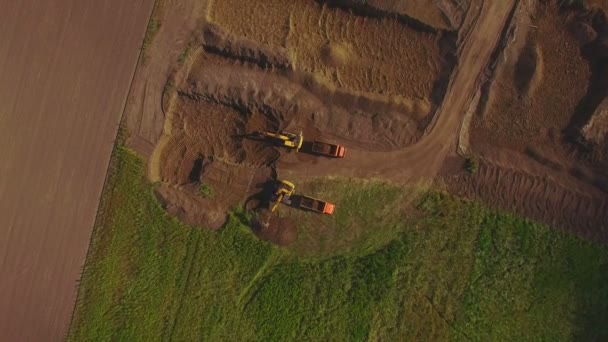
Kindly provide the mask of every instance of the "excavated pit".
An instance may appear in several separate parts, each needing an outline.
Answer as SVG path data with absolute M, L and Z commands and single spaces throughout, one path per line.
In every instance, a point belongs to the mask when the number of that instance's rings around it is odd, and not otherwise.
M 251 133 L 258 131 L 303 131 L 305 138 L 330 137 L 333 142 L 371 152 L 385 152 L 396 151 L 416 143 L 423 135 L 445 93 L 447 81 L 455 64 L 456 34 L 390 14 L 368 13 L 359 9 L 351 14 L 342 7 L 334 7 L 312 2 L 296 2 L 293 6 L 302 8 L 304 15 L 290 22 L 283 38 L 280 33 L 263 38 L 254 31 L 242 31 L 215 19 L 218 12 L 211 8 L 211 22 L 203 28 L 197 41 L 203 45 L 194 47 L 178 73 L 183 76 L 170 79 L 163 95 L 163 107 L 166 115 L 165 128 L 152 157 L 150 177 L 162 184 L 157 192 L 166 210 L 188 223 L 218 227 L 222 212 L 241 203 L 244 197 L 259 192 L 259 184 L 276 177 L 273 165 L 287 150 L 251 138 Z M 278 244 L 288 244 L 296 233 L 275 231 L 272 224 L 255 230 L 260 237 Z M 324 39 L 317 35 L 317 26 L 307 20 L 314 17 L 323 22 Z M 377 46 L 377 34 L 396 38 L 385 46 Z M 199 190 L 203 186 L 215 189 L 215 198 L 204 198 Z M 283 226 L 291 226 L 285 222 L 278 222 Z

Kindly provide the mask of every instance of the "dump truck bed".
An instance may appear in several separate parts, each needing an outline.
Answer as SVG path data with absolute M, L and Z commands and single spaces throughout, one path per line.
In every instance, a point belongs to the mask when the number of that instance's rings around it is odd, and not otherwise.
M 299 206 L 302 208 L 307 209 L 321 213 L 329 214 L 333 214 L 334 209 L 334 205 L 330 203 L 313 198 L 306 196 L 302 196 L 300 200 Z
M 312 149 L 313 151 L 318 153 L 336 155 L 338 146 L 336 145 L 329 144 L 316 141 L 313 144 Z
M 312 152 L 333 157 L 344 157 L 344 147 L 335 144 L 331 144 L 323 142 L 318 141 L 314 141 L 312 145 Z

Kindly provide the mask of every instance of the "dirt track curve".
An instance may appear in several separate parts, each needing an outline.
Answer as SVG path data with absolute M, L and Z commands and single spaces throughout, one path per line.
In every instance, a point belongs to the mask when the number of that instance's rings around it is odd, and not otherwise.
M 486 1 L 470 9 L 461 32 L 458 62 L 455 68 L 443 102 L 435 114 L 434 120 L 427 129 L 428 134 L 415 144 L 394 152 L 372 152 L 349 148 L 348 157 L 339 161 L 339 167 L 335 167 L 337 160 L 319 159 L 313 168 L 302 168 L 288 161 L 280 161 L 277 166 L 282 176 L 320 176 L 328 174 L 366 178 L 379 176 L 399 182 L 412 182 L 422 178 L 431 179 L 436 175 L 448 152 L 456 150 L 457 135 L 468 105 L 478 88 L 480 79 L 501 36 L 502 31 L 514 5 L 514 0 L 508 1 Z
M 0 104 L 0 156 L 0 307 L 0 341 L 59 341 L 65 338 L 76 296 L 77 283 L 86 254 L 115 135 L 135 67 L 153 0 L 81 1 L 77 0 L 45 1 L 26 0 L 22 1 L 0 0 L 2 19 L 0 23 Z

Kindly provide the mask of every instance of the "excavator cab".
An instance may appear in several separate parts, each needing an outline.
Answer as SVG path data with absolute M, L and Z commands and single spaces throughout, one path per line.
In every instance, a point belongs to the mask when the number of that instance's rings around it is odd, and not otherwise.
M 277 182 L 275 189 L 271 197 L 271 202 L 272 204 L 271 211 L 275 211 L 280 203 L 291 204 L 290 196 L 294 193 L 295 189 L 295 185 L 289 181 L 283 180 Z

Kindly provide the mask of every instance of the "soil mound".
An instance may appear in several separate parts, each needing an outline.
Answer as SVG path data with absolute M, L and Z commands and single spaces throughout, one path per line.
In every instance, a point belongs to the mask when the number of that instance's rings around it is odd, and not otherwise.
M 173 104 L 173 112 L 168 120 L 170 125 L 170 132 L 160 154 L 160 162 L 157 166 L 162 181 L 178 185 L 182 185 L 190 182 L 189 177 L 194 161 L 201 156 L 210 156 L 214 160 L 223 162 L 227 164 L 256 168 L 270 165 L 276 161 L 280 154 L 273 146 L 257 142 L 250 139 L 248 134 L 256 130 L 273 130 L 278 126 L 278 120 L 270 113 L 250 110 L 235 103 L 228 105 L 221 103 L 222 99 L 215 99 L 203 96 L 188 89 L 180 90 Z
M 337 66 L 342 65 L 348 62 L 351 57 L 350 47 L 344 43 L 328 43 L 321 48 L 321 57 L 325 64 L 332 66 Z
M 474 118 L 472 140 L 480 144 L 493 144 L 501 147 L 523 151 L 528 144 L 545 144 L 552 145 L 552 141 L 546 141 L 539 131 L 548 130 L 563 132 L 570 126 L 574 116 L 581 109 L 580 103 L 585 100 L 588 90 L 592 88 L 593 65 L 586 59 L 578 40 L 571 34 L 569 17 L 552 5 L 540 2 L 536 9 L 536 15 L 531 20 L 534 29 L 514 31 L 516 35 L 504 56 L 513 56 L 513 59 L 501 58 L 497 59 L 496 75 L 479 115 Z M 524 46 L 517 45 L 520 40 Z
M 232 58 L 253 63 L 265 68 L 269 67 L 288 68 L 290 65 L 286 49 L 277 47 L 269 48 L 264 46 L 254 41 L 244 38 L 238 38 L 217 25 L 212 24 L 208 24 L 204 30 L 203 36 L 205 48 L 217 53 L 225 57 Z

